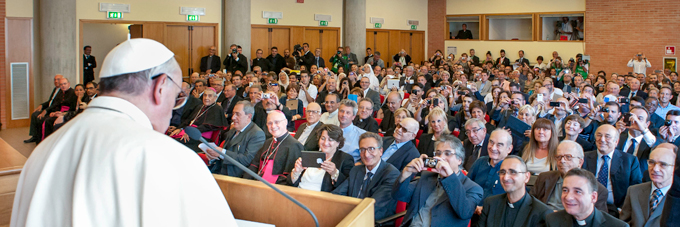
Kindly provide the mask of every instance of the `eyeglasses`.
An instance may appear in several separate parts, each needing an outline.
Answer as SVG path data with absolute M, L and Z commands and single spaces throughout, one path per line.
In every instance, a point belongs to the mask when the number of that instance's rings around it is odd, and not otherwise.
M 474 128 L 470 130 L 465 130 L 466 135 L 467 134 L 470 134 L 475 133 L 483 129 L 484 128 Z
M 171 82 L 173 84 L 179 88 L 180 92 L 177 97 L 173 109 L 178 109 L 185 105 L 186 101 L 188 100 L 188 96 L 181 87 L 181 86 L 176 83 L 169 74 L 167 77 Z M 163 74 L 159 74 L 159 75 L 152 77 L 152 80 L 156 78 Z
M 322 111 L 316 110 L 306 110 L 306 113 L 310 114 L 315 113 L 313 114 L 318 114 Z
M 435 156 L 439 156 L 442 157 L 440 156 L 450 157 L 454 155 L 454 153 L 449 151 L 435 151 L 434 154 Z
M 659 167 L 665 168 L 674 166 L 674 164 L 671 164 L 663 162 L 658 162 L 654 160 L 650 159 L 648 159 L 647 162 L 650 169 L 654 167 L 653 166 L 657 165 L 657 164 L 661 166 Z
M 574 158 L 581 159 L 581 157 L 578 157 L 570 155 L 557 155 L 556 157 L 555 155 L 556 161 L 560 161 L 564 158 L 568 161 L 572 161 Z
M 400 124 L 397 124 L 395 130 L 396 133 L 398 128 L 399 130 L 400 128 L 399 132 L 400 130 L 402 134 L 410 133 L 414 133 L 413 132 L 409 132 L 408 129 L 407 129 Z
M 511 169 L 512 170 L 507 171 L 503 170 L 501 170 L 497 172 L 499 176 L 502 176 L 508 174 L 513 177 L 518 175 L 519 174 L 527 173 L 527 171 L 523 172 L 519 172 Z
M 411 91 L 412 94 L 416 94 L 422 91 L 423 90 L 415 89 Z
M 372 154 L 376 154 L 374 153 L 376 152 L 378 148 L 376 147 L 369 147 L 365 148 L 359 148 L 360 152 L 363 153 L 367 152 L 367 151 Z

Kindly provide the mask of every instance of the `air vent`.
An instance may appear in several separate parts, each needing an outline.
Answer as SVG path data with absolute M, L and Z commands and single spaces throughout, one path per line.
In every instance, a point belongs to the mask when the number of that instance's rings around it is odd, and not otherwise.
M 130 13 L 130 4 L 107 3 L 106 3 L 100 3 L 99 11 L 102 12 L 115 12 Z
M 377 23 L 384 24 L 384 20 L 385 22 L 384 18 L 371 17 L 370 20 L 372 25 L 373 24 Z
M 330 22 L 332 18 L 332 16 L 330 15 L 319 14 L 315 14 L 314 16 L 314 20 L 317 21 L 328 21 Z
M 283 13 L 281 12 L 265 11 L 263 11 L 263 18 L 271 18 L 282 19 L 283 15 Z
M 11 97 L 12 117 L 11 115 L 12 120 L 24 119 L 28 119 L 30 115 L 29 104 L 29 79 L 28 62 L 21 62 L 19 63 L 10 63 L 11 71 Z
M 417 20 L 408 20 L 408 25 L 414 25 L 418 26 L 419 25 L 419 21 Z
M 205 14 L 205 8 L 189 7 L 180 7 L 180 15 L 197 15 L 204 16 Z

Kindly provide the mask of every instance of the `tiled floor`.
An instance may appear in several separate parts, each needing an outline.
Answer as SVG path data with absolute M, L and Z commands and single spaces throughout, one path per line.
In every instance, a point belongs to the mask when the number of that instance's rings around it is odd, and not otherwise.
M 23 143 L 23 141 L 31 137 L 28 134 L 29 130 L 28 126 L 23 128 L 18 128 L 4 129 L 0 130 L 0 138 L 1 138 L 20 153 L 25 156 L 28 157 L 36 146 L 36 143 Z

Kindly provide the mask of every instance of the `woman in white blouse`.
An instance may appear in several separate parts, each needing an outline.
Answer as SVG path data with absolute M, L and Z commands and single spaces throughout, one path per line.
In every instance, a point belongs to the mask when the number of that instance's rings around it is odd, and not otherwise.
M 526 162 L 528 171 L 535 175 L 555 169 L 555 158 L 554 158 L 557 147 L 559 143 L 555 126 L 549 119 L 541 118 L 536 120 L 532 127 L 530 135 L 530 142 L 523 144 L 522 157 Z
M 347 178 L 351 169 L 354 165 L 354 160 L 352 156 L 339 150 L 344 144 L 345 140 L 343 136 L 343 132 L 340 127 L 333 125 L 323 125 L 318 130 L 317 137 L 320 149 L 326 156 L 325 161 L 321 164 L 321 168 L 309 167 L 302 167 L 301 157 L 296 161 L 295 166 L 288 181 L 288 185 L 305 189 L 317 191 L 331 192 Z

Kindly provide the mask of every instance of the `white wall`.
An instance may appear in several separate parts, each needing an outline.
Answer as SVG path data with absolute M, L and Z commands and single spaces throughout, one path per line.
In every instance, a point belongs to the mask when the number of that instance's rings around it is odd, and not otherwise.
M 489 40 L 510 40 L 514 39 L 523 40 L 532 40 L 532 19 L 489 19 Z
M 514 0 L 510 1 L 506 0 L 477 0 L 473 1 L 467 0 L 447 0 L 447 14 L 486 14 L 509 13 L 545 12 L 560 12 L 581 11 L 585 11 L 585 4 L 586 0 Z
M 263 11 L 283 12 L 283 18 L 278 20 L 278 25 L 307 26 L 319 26 L 319 22 L 314 20 L 314 14 L 323 14 L 332 16 L 332 20 L 329 22 L 328 27 L 342 27 L 342 22 L 343 18 L 342 11 L 343 5 L 342 0 L 308 0 L 303 3 L 297 3 L 296 0 L 251 0 L 251 24 L 267 24 L 268 20 L 263 17 Z
M 384 18 L 386 23 L 382 24 L 382 29 L 411 30 L 407 20 L 418 20 L 419 22 L 418 31 L 425 31 L 425 46 L 425 56 L 427 55 L 428 47 L 427 43 L 428 37 L 427 31 L 428 23 L 428 1 L 424 0 L 366 0 L 366 28 L 373 29 L 375 25 L 371 23 L 370 18 L 373 17 Z
M 6 0 L 6 17 L 33 17 L 33 0 Z
M 109 24 L 89 23 L 83 25 L 83 45 L 86 46 L 88 45 L 92 47 L 92 51 L 91 55 L 96 57 L 98 67 L 94 69 L 95 81 L 99 81 L 99 72 L 104 59 L 107 53 L 117 45 L 127 40 L 129 31 L 127 27 L 131 24 Z

